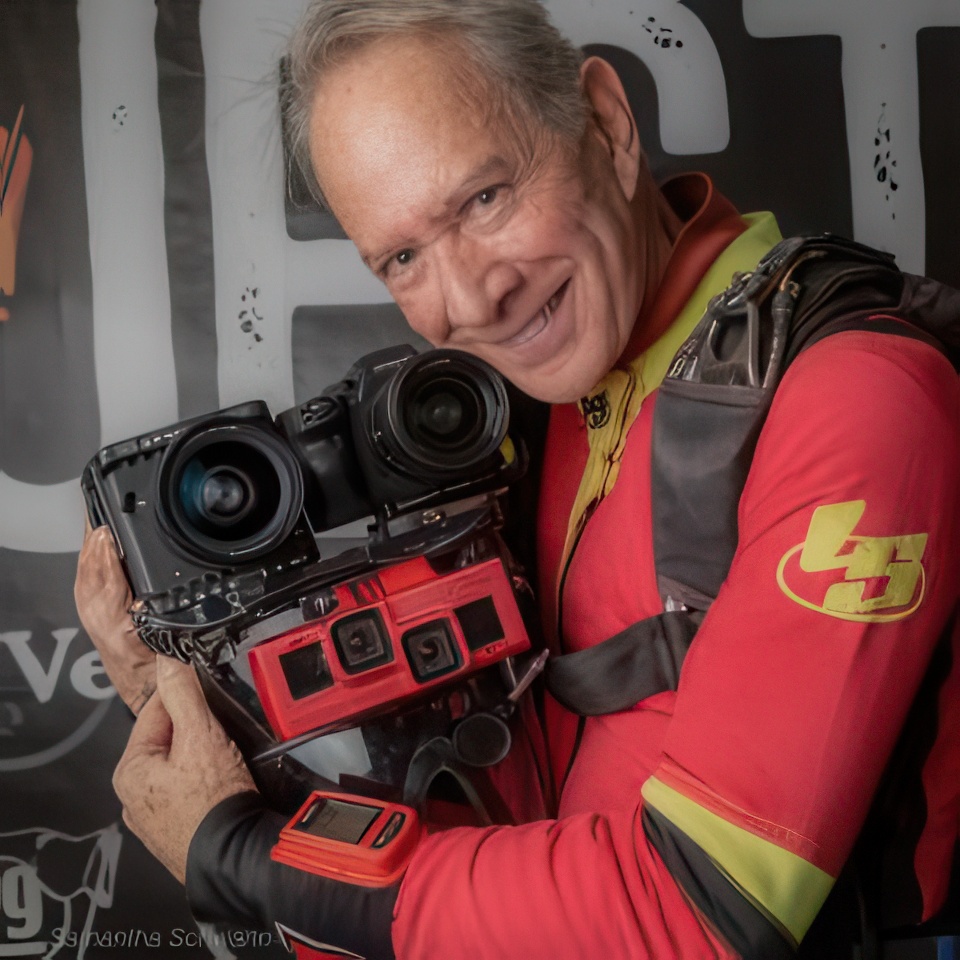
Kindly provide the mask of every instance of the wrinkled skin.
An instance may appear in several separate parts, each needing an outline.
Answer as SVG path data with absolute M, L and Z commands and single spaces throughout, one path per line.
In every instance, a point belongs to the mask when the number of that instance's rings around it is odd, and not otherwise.
M 239 792 L 256 789 L 240 753 L 209 710 L 193 667 L 159 655 L 156 667 L 157 690 L 140 712 L 114 775 L 113 786 L 123 806 L 123 821 L 138 835 L 158 860 L 182 883 L 185 878 L 187 854 L 192 837 L 203 818 L 217 803 Z
M 330 72 L 320 83 L 313 103 L 311 153 L 313 165 L 330 206 L 370 269 L 382 279 L 412 328 L 435 346 L 461 349 L 487 361 L 524 392 L 550 403 L 573 401 L 589 392 L 618 360 L 628 343 L 645 296 L 655 291 L 680 224 L 656 188 L 640 148 L 635 123 L 617 74 L 606 61 L 590 57 L 581 68 L 581 84 L 594 109 L 580 144 L 567 146 L 547 134 L 526 150 L 507 125 L 492 121 L 483 108 L 460 92 L 446 57 L 456 55 L 456 44 L 444 54 L 431 40 L 406 37 L 376 41 Z
M 153 653 L 137 636 L 130 615 L 132 596 L 108 528 L 92 530 L 88 526 L 79 559 L 74 596 L 83 626 L 96 647 L 115 689 L 137 718 L 127 746 L 114 773 L 113 786 L 123 806 L 123 820 L 176 878 L 183 883 L 189 842 L 206 813 L 219 802 L 236 793 L 256 788 L 240 754 L 209 710 L 193 667 Z

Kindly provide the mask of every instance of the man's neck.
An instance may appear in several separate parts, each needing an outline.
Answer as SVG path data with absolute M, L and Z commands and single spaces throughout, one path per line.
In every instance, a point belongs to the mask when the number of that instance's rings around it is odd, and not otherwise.
M 644 178 L 649 187 L 642 192 L 638 190 L 633 199 L 634 215 L 638 221 L 637 228 L 645 238 L 643 246 L 646 261 L 643 265 L 645 281 L 643 298 L 637 315 L 638 324 L 623 357 L 635 356 L 653 343 L 662 331 L 654 330 L 641 321 L 649 316 L 677 239 L 684 226 L 684 222 L 651 178 Z
M 709 177 L 701 173 L 678 175 L 665 182 L 647 202 L 647 210 L 657 209 L 660 219 L 656 228 L 663 242 L 647 247 L 645 267 L 656 281 L 647 284 L 632 336 L 619 361 L 621 365 L 628 363 L 650 347 L 668 328 L 709 266 L 729 243 L 745 229 L 745 224 L 732 204 L 716 191 Z

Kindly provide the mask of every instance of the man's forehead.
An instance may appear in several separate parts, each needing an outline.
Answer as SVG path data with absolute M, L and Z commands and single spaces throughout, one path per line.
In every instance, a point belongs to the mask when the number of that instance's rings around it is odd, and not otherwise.
M 320 81 L 314 98 L 310 127 L 312 157 L 325 174 L 340 172 L 334 162 L 349 155 L 353 161 L 377 162 L 385 159 L 400 162 L 403 151 L 430 146 L 439 151 L 451 137 L 465 137 L 468 127 L 479 128 L 481 119 L 453 89 L 449 69 L 442 58 L 429 48 L 431 55 L 420 57 L 417 52 L 422 45 L 411 38 L 373 44 L 355 53 L 345 62 L 330 70 Z M 400 152 L 394 158 L 386 155 L 392 150 Z M 362 152 L 352 149 L 358 145 L 363 146 Z
M 380 43 L 364 49 L 330 72 L 319 85 L 313 107 L 311 127 L 311 151 L 318 178 L 334 210 L 348 233 L 364 248 L 377 247 L 380 239 L 364 237 L 372 223 L 385 218 L 399 224 L 406 216 L 440 218 L 461 200 L 462 191 L 489 185 L 485 178 L 506 173 L 511 164 L 511 156 L 517 152 L 504 126 L 478 104 L 463 96 L 446 59 L 427 44 L 432 55 L 423 60 L 424 43 L 408 37 L 404 42 Z
M 341 130 L 348 133 L 364 127 L 379 127 L 384 129 L 454 113 L 469 123 L 480 125 L 484 118 L 480 109 L 480 86 L 464 82 L 462 72 L 454 68 L 450 52 L 428 38 L 413 35 L 382 38 L 354 51 L 340 63 L 327 70 L 321 77 L 316 88 L 311 116 L 311 131 L 314 137 L 320 132 L 327 137 Z

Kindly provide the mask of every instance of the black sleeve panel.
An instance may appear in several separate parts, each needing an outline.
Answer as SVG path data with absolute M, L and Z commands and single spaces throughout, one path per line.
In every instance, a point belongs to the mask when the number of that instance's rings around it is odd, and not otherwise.
M 269 855 L 288 819 L 267 809 L 258 793 L 250 792 L 228 797 L 207 814 L 192 839 L 187 858 L 186 892 L 194 917 L 201 922 L 247 923 L 268 930 L 279 922 L 289 931 L 316 942 L 346 949 L 370 960 L 394 960 L 391 931 L 393 911 L 400 884 L 386 888 L 369 888 L 336 881 L 274 862 Z
M 704 916 L 744 960 L 795 960 L 796 947 L 787 933 L 782 931 L 732 884 L 703 850 L 668 820 L 649 807 L 645 807 L 642 814 L 644 831 L 673 877 Z

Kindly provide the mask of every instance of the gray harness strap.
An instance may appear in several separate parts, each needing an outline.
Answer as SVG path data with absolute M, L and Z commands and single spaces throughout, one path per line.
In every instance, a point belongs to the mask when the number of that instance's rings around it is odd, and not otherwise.
M 683 661 L 697 629 L 697 623 L 688 611 L 672 611 L 637 622 L 597 646 L 548 660 L 545 671 L 547 688 L 564 707 L 583 716 L 596 716 L 628 709 L 640 701 L 662 691 L 676 689 Z

